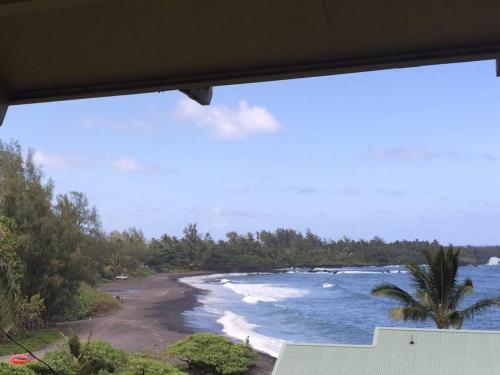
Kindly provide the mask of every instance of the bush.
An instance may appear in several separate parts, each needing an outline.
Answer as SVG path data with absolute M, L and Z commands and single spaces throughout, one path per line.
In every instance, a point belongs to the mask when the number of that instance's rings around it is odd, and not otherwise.
M 38 330 L 44 327 L 43 315 L 45 312 L 45 307 L 44 300 L 39 294 L 35 294 L 29 299 L 24 297 L 18 301 L 16 308 L 16 329 L 18 333 L 26 333 Z
M 64 349 L 49 352 L 44 355 L 43 360 L 54 370 L 61 375 L 77 375 L 77 367 L 75 363 L 75 359 Z M 33 369 L 36 374 L 43 375 L 53 375 L 53 372 L 46 367 L 42 362 L 36 362 L 29 365 L 30 368 Z
M 168 349 L 168 353 L 184 361 L 192 368 L 212 374 L 228 375 L 245 373 L 257 360 L 257 355 L 249 345 L 236 344 L 223 337 L 209 333 L 196 333 L 174 344 Z
M 11 365 L 1 362 L 0 363 L 0 375 L 36 375 L 36 374 L 31 368 L 23 366 L 15 365 Z
M 128 362 L 128 355 L 124 352 L 118 349 L 113 348 L 109 343 L 99 341 L 82 344 L 80 354 L 72 353 L 69 348 L 49 352 L 44 356 L 43 360 L 49 364 L 56 372 L 62 375 L 103 375 L 116 373 L 117 368 L 127 366 Z M 29 366 L 38 374 L 43 375 L 54 375 L 49 369 L 41 363 L 34 363 Z
M 134 356 L 129 358 L 129 361 L 127 366 L 119 371 L 118 372 L 119 375 L 181 375 L 185 374 L 185 373 L 166 363 L 158 361 L 154 359 L 136 356 Z
M 98 290 L 85 283 L 82 283 L 77 293 L 71 306 L 66 309 L 58 319 L 64 321 L 69 321 L 85 319 L 89 317 L 106 313 L 117 309 L 119 305 L 118 301 L 116 300 L 109 294 Z
M 90 342 L 84 345 L 81 357 L 79 361 L 83 370 L 79 371 L 79 375 L 91 374 L 95 374 L 102 370 L 103 370 L 113 373 L 118 368 L 127 364 L 128 358 L 127 354 L 121 350 L 113 348 L 110 344 L 102 341 L 96 341 L 94 342 Z

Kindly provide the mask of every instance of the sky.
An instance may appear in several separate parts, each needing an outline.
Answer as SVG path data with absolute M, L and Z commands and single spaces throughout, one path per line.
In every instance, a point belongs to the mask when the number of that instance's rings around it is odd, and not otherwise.
M 186 223 L 197 223 L 201 231 L 211 233 L 214 238 L 223 238 L 229 230 L 243 233 L 287 227 L 303 231 L 309 229 L 327 239 L 344 237 L 369 239 L 377 235 L 388 241 L 400 239 L 438 240 L 443 243 L 483 245 L 500 243 L 500 79 L 495 76 L 494 61 L 486 61 L 272 82 L 216 87 L 211 105 L 203 108 L 178 92 L 170 92 L 15 106 L 9 108 L 0 136 L 3 141 L 17 140 L 25 150 L 34 149 L 36 161 L 56 185 L 56 193 L 81 190 L 98 209 L 105 230 L 139 227 L 150 238 L 165 234 L 180 235 Z

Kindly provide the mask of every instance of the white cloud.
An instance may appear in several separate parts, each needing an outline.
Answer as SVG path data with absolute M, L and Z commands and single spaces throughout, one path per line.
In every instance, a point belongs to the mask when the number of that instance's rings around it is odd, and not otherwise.
M 150 164 L 140 163 L 133 157 L 129 156 L 124 156 L 117 159 L 111 160 L 111 165 L 114 170 L 124 173 L 152 173 L 158 170 L 156 167 Z
M 67 155 L 56 153 L 47 153 L 40 150 L 35 150 L 33 157 L 35 164 L 43 168 L 54 170 L 62 170 L 69 169 L 75 167 L 82 167 L 86 166 L 90 164 L 90 160 L 86 157 L 81 156 Z
M 186 98 L 178 102 L 175 113 L 178 118 L 187 121 L 191 121 L 200 128 L 208 130 L 214 136 L 219 139 L 226 140 L 231 140 L 244 139 L 252 135 L 275 133 L 282 129 L 282 125 L 266 108 L 258 106 L 252 106 L 242 99 L 234 109 L 226 106 L 202 106 L 189 99 Z

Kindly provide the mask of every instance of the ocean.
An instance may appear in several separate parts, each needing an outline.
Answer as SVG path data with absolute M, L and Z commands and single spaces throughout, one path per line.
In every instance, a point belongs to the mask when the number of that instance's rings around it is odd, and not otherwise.
M 208 331 L 225 334 L 235 339 L 244 340 L 248 337 L 251 345 L 256 349 L 276 357 L 284 341 L 315 343 L 359 344 L 371 344 L 375 326 L 385 326 L 433 327 L 433 321 L 421 323 L 395 321 L 390 319 L 389 311 L 396 303 L 384 298 L 371 296 L 370 289 L 380 282 L 391 282 L 406 290 L 410 290 L 410 279 L 403 266 L 396 265 L 384 267 L 289 269 L 279 273 L 225 274 L 184 278 L 180 281 L 205 291 L 199 297 L 200 305 L 184 313 L 186 324 L 197 331 Z M 464 306 L 481 298 L 500 297 L 500 266 L 460 266 L 459 278 L 472 277 L 475 292 L 464 299 Z M 494 309 L 464 323 L 463 329 L 500 330 L 500 309 Z

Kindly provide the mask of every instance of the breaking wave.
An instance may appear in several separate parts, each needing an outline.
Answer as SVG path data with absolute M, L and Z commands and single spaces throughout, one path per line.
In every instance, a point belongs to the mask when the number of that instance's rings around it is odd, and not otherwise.
M 250 344 L 253 348 L 276 358 L 278 355 L 281 348 L 285 341 L 283 340 L 263 335 L 255 332 L 256 325 L 249 323 L 245 318 L 230 311 L 224 311 L 223 315 L 216 321 L 223 326 L 223 332 L 227 335 L 236 339 L 244 341 L 248 339 Z
M 260 302 L 275 302 L 291 298 L 295 298 L 302 297 L 308 294 L 307 290 L 298 289 L 287 287 L 283 287 L 271 284 L 237 284 L 230 282 L 224 284 L 225 287 L 240 295 L 245 296 L 241 299 L 247 303 L 254 304 Z

